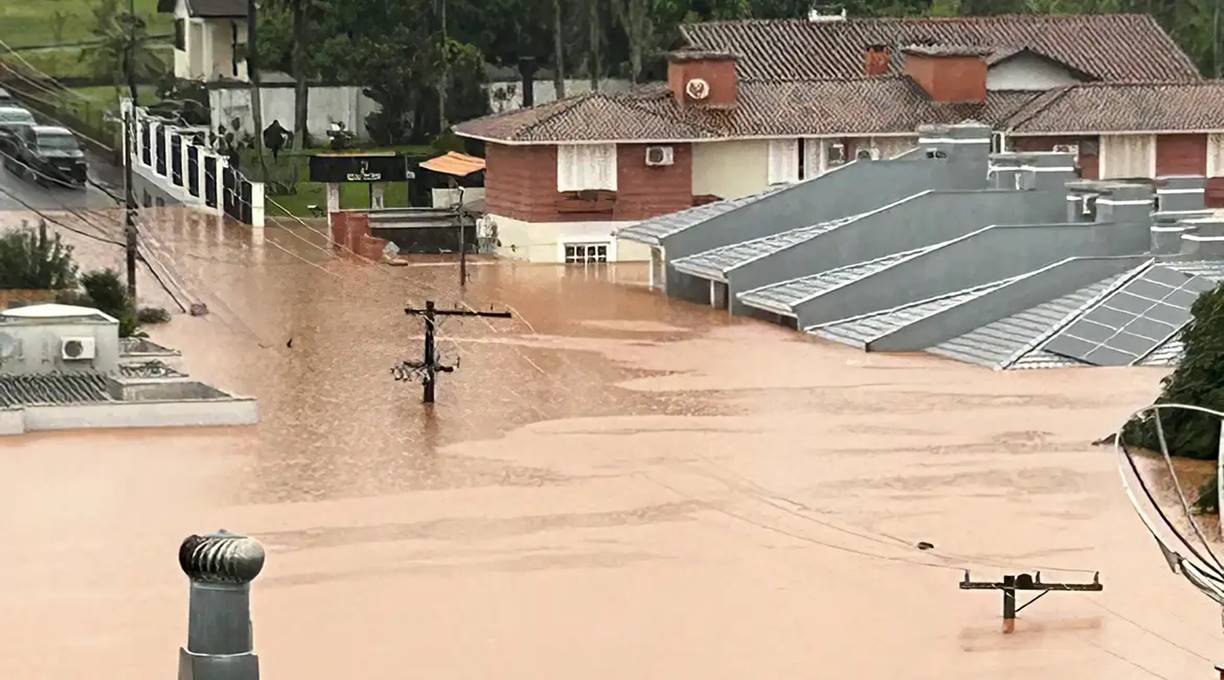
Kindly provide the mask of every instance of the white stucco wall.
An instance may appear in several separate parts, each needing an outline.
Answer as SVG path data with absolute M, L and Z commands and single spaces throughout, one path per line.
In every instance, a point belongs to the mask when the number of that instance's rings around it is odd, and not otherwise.
M 124 403 L 112 402 L 58 406 L 31 406 L 22 409 L 25 432 L 77 429 L 251 425 L 258 422 L 257 401 L 247 398 L 230 399 L 189 402 L 140 402 Z
M 184 0 L 178 0 L 174 13 L 175 20 L 185 20 L 184 50 L 174 49 L 174 69 L 176 77 L 185 79 L 206 80 L 229 79 L 247 80 L 246 62 L 239 63 L 236 76 L 233 63 L 234 28 L 237 28 L 237 41 L 244 44 L 246 40 L 246 23 L 240 19 L 207 19 L 190 17 Z
M 714 195 L 724 198 L 735 198 L 760 192 L 768 187 L 768 140 L 744 140 L 746 141 L 706 142 L 693 144 L 693 195 Z
M 83 322 L 46 320 L 43 324 L 24 321 L 0 324 L 0 331 L 17 341 L 17 350 L 14 356 L 0 361 L 0 365 L 6 374 L 28 374 L 54 372 L 69 373 L 91 371 L 109 373 L 117 370 L 119 358 L 118 324 L 106 322 Z M 69 337 L 94 338 L 96 358 L 92 360 L 66 361 L 61 358 L 62 340 Z
M 522 108 L 522 86 L 520 81 L 490 83 L 485 87 L 489 97 L 490 110 L 496 113 Z M 554 80 L 537 80 L 533 84 L 534 101 L 536 105 L 557 100 Z M 591 84 L 589 79 L 566 79 L 565 84 L 566 96 L 570 97 L 591 92 Z M 632 85 L 628 80 L 616 79 L 607 79 L 600 82 L 600 92 L 616 93 L 628 91 Z
M 497 228 L 497 237 L 501 244 L 496 253 L 502 257 L 538 263 L 563 263 L 565 244 L 608 243 L 608 262 L 646 261 L 650 259 L 649 246 L 636 242 L 616 239 L 611 235 L 614 230 L 634 225 L 637 221 L 607 221 L 530 223 L 498 215 L 490 215 Z
M 1079 82 L 1071 73 L 1059 65 L 1031 54 L 1021 54 L 989 68 L 987 75 L 987 90 L 1046 90 L 1061 86 Z
M 354 86 L 311 86 L 308 97 L 308 126 L 310 134 L 317 139 L 327 140 L 326 133 L 332 121 L 341 122 L 361 140 L 369 139 L 364 120 L 367 115 L 378 109 L 378 104 L 363 94 L 362 88 Z M 244 120 L 244 130 L 250 133 L 254 131 L 250 108 L 251 98 L 247 88 L 214 88 L 209 91 L 211 114 L 211 127 L 215 131 L 219 122 L 229 127 L 233 117 Z M 261 90 L 262 115 L 265 127 L 277 119 L 282 127 L 292 130 L 294 126 L 295 92 L 292 86 L 263 86 Z

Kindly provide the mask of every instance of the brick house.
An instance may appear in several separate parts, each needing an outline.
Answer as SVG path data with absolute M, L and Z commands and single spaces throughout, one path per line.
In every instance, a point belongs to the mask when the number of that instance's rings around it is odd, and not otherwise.
M 974 119 L 992 126 L 997 148 L 1073 150 L 1085 178 L 1151 176 L 1174 174 L 1224 174 L 1224 83 L 1203 80 L 1189 59 L 1149 15 L 1050 16 L 1045 15 L 955 18 L 741 21 L 694 24 L 680 29 L 686 46 L 668 56 L 668 80 L 619 94 L 596 93 L 469 121 L 456 127 L 457 134 L 486 142 L 486 228 L 496 231 L 502 255 L 534 261 L 563 262 L 646 259 L 650 253 L 639 244 L 615 240 L 611 233 L 638 221 L 712 201 L 741 197 L 816 176 L 845 163 L 892 157 L 917 145 L 917 126 Z M 1221 180 L 1215 180 L 1208 194 L 1221 200 Z

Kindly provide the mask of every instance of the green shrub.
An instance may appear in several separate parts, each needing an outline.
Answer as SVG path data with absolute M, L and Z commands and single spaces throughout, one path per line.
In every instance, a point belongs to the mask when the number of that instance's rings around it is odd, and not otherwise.
M 48 239 L 46 223 L 41 221 L 37 230 L 25 226 L 0 234 L 0 289 L 72 289 L 75 285 L 77 267 L 72 259 L 72 247 L 62 243 L 59 233 Z
M 1185 353 L 1175 371 L 1162 382 L 1162 392 L 1156 403 L 1174 403 L 1198 406 L 1224 412 L 1224 284 L 1211 291 L 1200 295 L 1191 308 L 1192 319 L 1178 335 L 1185 348 Z M 1186 409 L 1169 408 L 1160 410 L 1160 419 L 1169 454 L 1198 459 L 1215 460 L 1219 454 L 1221 421 L 1218 417 Z M 1123 437 L 1128 444 L 1159 451 L 1161 447 L 1155 424 L 1155 411 L 1145 417 L 1132 419 L 1124 428 Z M 1218 508 L 1216 480 L 1215 475 L 1202 486 L 1196 506 L 1203 511 Z
M 155 324 L 166 323 L 171 320 L 171 316 L 169 312 L 163 308 L 157 307 L 143 307 L 138 310 L 137 315 L 137 321 L 142 324 Z
M 87 273 L 81 277 L 81 285 L 93 307 L 119 320 L 119 335 L 124 338 L 137 335 L 139 328 L 135 310 L 127 295 L 126 287 L 115 270 L 105 269 Z

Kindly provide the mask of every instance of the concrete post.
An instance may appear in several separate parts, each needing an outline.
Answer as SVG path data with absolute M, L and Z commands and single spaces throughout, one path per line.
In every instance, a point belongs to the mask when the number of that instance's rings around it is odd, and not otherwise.
M 251 226 L 257 228 L 263 228 L 265 225 L 265 184 L 261 182 L 251 182 L 251 211 L 252 215 Z
M 385 201 L 386 183 L 380 182 L 378 183 L 373 183 L 371 189 L 371 197 L 372 209 L 380 210 L 385 208 Z
M 180 648 L 178 680 L 259 680 L 258 659 L 254 652 L 249 607 L 250 584 L 263 568 L 265 556 L 262 546 L 254 539 L 222 530 L 216 533 L 190 536 L 183 541 L 179 551 L 179 564 L 190 580 L 190 596 L 187 646 Z
M 326 206 L 328 223 L 329 229 L 332 225 L 333 221 L 333 215 L 340 210 L 340 185 L 337 183 L 328 183 L 326 186 Z
M 199 201 L 204 204 L 206 198 L 206 182 L 207 182 L 205 161 L 207 156 L 207 148 L 198 144 L 197 161 L 197 180 L 198 186 L 196 188 L 198 193 Z
M 218 155 L 215 165 L 216 171 L 213 179 L 215 183 L 216 209 L 219 215 L 225 215 L 225 205 L 224 194 L 225 190 L 224 181 L 224 172 L 228 165 L 228 159 L 222 156 Z
M 171 141 L 171 136 L 173 129 L 170 125 L 163 126 L 164 137 L 162 141 L 165 149 L 165 176 L 171 180 L 170 182 L 173 186 L 172 154 L 173 148 Z

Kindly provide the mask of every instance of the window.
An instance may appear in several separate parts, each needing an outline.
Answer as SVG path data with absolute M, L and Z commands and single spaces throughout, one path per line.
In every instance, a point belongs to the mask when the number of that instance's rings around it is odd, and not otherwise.
M 1006 140 L 1004 132 L 992 132 L 991 139 L 991 152 L 995 153 L 1006 152 Z
M 559 145 L 557 152 L 557 191 L 564 192 L 590 190 L 617 190 L 617 150 L 615 144 L 591 144 L 589 145 Z
M 176 19 L 174 23 L 175 32 L 174 41 L 175 49 L 179 51 L 186 51 L 186 19 Z
M 767 180 L 770 185 L 784 183 L 793 183 L 800 180 L 800 139 L 778 139 L 769 141 L 768 152 L 768 165 Z
M 608 243 L 592 243 L 588 244 L 565 244 L 565 263 L 569 264 L 580 263 L 584 264 L 589 263 L 602 263 L 607 262 Z
M 1122 178 L 1144 178 L 1153 177 L 1155 173 L 1155 154 L 1156 144 L 1154 135 L 1102 135 L 1100 146 L 1100 175 L 1101 179 Z
M 846 147 L 844 143 L 840 142 L 829 143 L 827 154 L 827 166 L 832 167 L 841 165 L 846 162 Z

